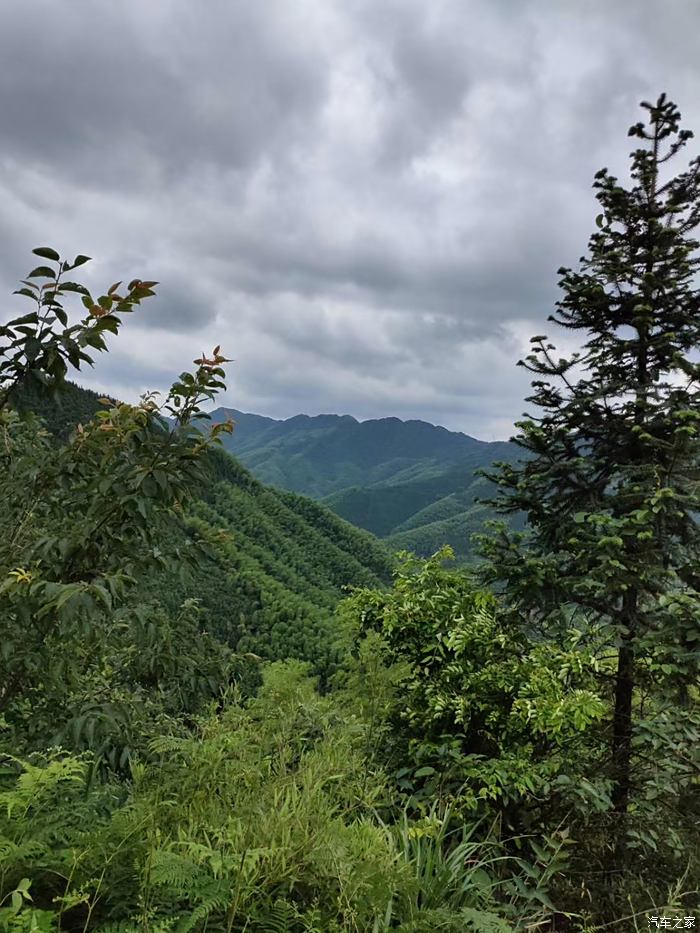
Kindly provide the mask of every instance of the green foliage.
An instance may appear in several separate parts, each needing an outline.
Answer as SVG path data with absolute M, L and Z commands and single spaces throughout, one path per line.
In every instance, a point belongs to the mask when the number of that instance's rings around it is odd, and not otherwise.
M 566 648 L 536 643 L 525 628 L 500 615 L 494 595 L 478 589 L 466 571 L 449 571 L 441 565 L 452 553 L 446 548 L 425 562 L 407 555 L 396 572 L 392 591 L 358 590 L 342 608 L 348 621 L 357 630 L 378 632 L 383 641 L 386 661 L 401 664 L 400 688 L 395 698 L 393 737 L 401 740 L 394 751 L 399 785 L 415 806 L 448 795 L 461 810 L 510 815 L 517 805 L 520 821 L 523 807 L 532 796 L 541 802 L 552 796 L 571 798 L 583 790 L 581 804 L 589 806 L 604 792 L 588 783 L 573 785 L 572 776 L 581 772 L 582 756 L 587 749 L 589 727 L 602 717 L 606 708 L 594 690 L 594 660 L 573 639 Z
M 31 906 L 32 898 L 29 892 L 30 880 L 25 878 L 20 881 L 15 889 L 8 894 L 4 901 L 8 906 L 0 906 L 0 929 L 11 931 L 25 931 L 25 933 L 51 933 L 56 930 L 55 915 L 52 911 L 38 910 Z
M 197 474 L 196 462 L 226 428 L 220 425 L 205 438 L 191 423 L 201 415 L 200 405 L 223 387 L 218 347 L 212 360 L 200 360 L 195 374 L 183 373 L 160 406 L 151 394 L 137 407 L 108 401 L 86 425 L 79 424 L 67 443 L 57 447 L 36 417 L 0 406 L 0 499 L 5 503 L 0 518 L 0 654 L 3 676 L 0 685 L 0 710 L 11 725 L 32 724 L 23 734 L 45 734 L 46 722 L 63 718 L 85 674 L 87 661 L 107 644 L 115 612 L 126 600 L 137 574 L 158 567 L 173 567 L 185 557 L 183 549 L 162 547 Z M 55 259 L 56 270 L 50 277 L 45 267 L 29 276 L 50 278 L 52 284 L 38 288 L 30 284 L 21 293 L 34 295 L 38 311 L 6 326 L 0 332 L 5 341 L 0 347 L 0 399 L 10 400 L 30 383 L 59 390 L 67 366 L 91 360 L 82 346 L 104 349 L 105 332 L 117 332 L 120 317 L 152 293 L 152 284 L 133 280 L 125 298 L 117 294 L 118 283 L 95 303 L 79 283 L 61 283 L 64 272 L 75 267 Z M 62 299 L 73 291 L 81 295 L 90 312 L 80 325 L 68 326 Z
M 412 823 L 405 814 L 394 827 L 376 815 L 388 791 L 381 771 L 365 756 L 367 723 L 332 697 L 320 697 L 300 662 L 269 665 L 258 697 L 245 703 L 232 699 L 220 714 L 200 718 L 194 734 L 178 737 L 164 735 L 152 742 L 153 761 L 134 765 L 128 798 L 119 806 L 109 785 L 87 789 L 88 763 L 74 758 L 53 757 L 36 764 L 8 760 L 0 791 L 0 900 L 21 888 L 30 894 L 35 905 L 65 927 L 82 929 L 211 930 L 365 931 L 441 929 L 514 930 L 543 916 L 542 908 L 510 888 L 501 866 L 511 864 L 526 893 L 534 889 L 521 859 L 505 858 L 498 842 L 451 830 L 449 813 Z
M 499 581 L 512 616 L 526 616 L 543 636 L 560 645 L 573 623 L 585 644 L 600 657 L 600 694 L 611 703 L 605 738 L 608 751 L 593 764 L 611 782 L 611 814 L 587 838 L 586 865 L 618 873 L 620 892 L 610 891 L 612 902 L 624 900 L 632 852 L 639 875 L 662 890 L 687 869 L 687 853 L 700 850 L 697 794 L 700 717 L 697 685 L 700 672 L 700 589 L 697 570 L 700 557 L 699 406 L 700 291 L 696 288 L 700 245 L 693 235 L 700 223 L 700 158 L 674 178 L 668 168 L 693 134 L 680 128 L 679 110 L 662 95 L 655 104 L 643 103 L 649 124 L 637 123 L 629 132 L 640 144 L 631 154 L 631 187 L 625 188 L 605 168 L 596 174 L 594 186 L 602 212 L 579 271 L 560 269 L 563 294 L 551 321 L 583 335 L 581 351 L 560 359 L 546 336 L 532 337 L 533 351 L 524 364 L 535 376 L 531 401 L 541 412 L 520 422 L 517 442 L 530 457 L 520 465 L 504 464 L 495 478 L 503 494 L 493 503 L 505 513 L 526 512 L 531 533 L 515 536 L 503 527 L 483 543 L 491 582 Z M 700 886 L 697 861 L 693 860 L 693 884 Z
M 137 408 L 71 391 L 68 406 L 48 404 L 34 386 L 67 338 L 37 330 L 50 349 L 25 364 L 20 338 L 12 331 L 6 382 L 8 405 L 1 410 L 4 456 L 0 604 L 2 632 L 1 749 L 22 749 L 22 756 L 0 750 L 0 915 L 3 929 L 306 929 L 361 930 L 383 924 L 393 903 L 413 903 L 401 891 L 416 884 L 410 854 L 400 851 L 393 830 L 376 815 L 389 801 L 381 770 L 367 754 L 381 709 L 369 724 L 318 695 L 300 663 L 268 667 L 259 696 L 245 703 L 235 683 L 247 658 L 232 654 L 221 637 L 245 638 L 202 600 L 187 599 L 191 587 L 224 575 L 255 591 L 263 574 L 280 600 L 269 608 L 304 627 L 311 606 L 316 637 L 347 577 L 375 586 L 388 568 L 386 553 L 369 538 L 296 496 L 270 493 L 232 462 L 209 452 L 222 427 L 205 436 L 193 425 L 201 416 L 200 404 L 222 387 L 221 354 L 198 360 L 195 374 L 183 373 L 161 405 L 149 394 Z M 110 316 L 118 285 L 89 309 L 100 321 Z M 45 383 L 60 391 L 65 372 L 60 366 Z M 299 650 L 293 641 L 261 643 L 273 650 Z M 40 404 L 56 436 L 30 410 Z M 209 480 L 200 476 L 201 463 L 209 466 Z M 398 905 L 391 926 L 403 922 Z
M 181 554 L 198 553 L 196 565 L 190 570 L 180 564 L 177 574 L 156 567 L 140 574 L 130 602 L 161 602 L 170 613 L 176 613 L 185 600 L 195 598 L 201 608 L 201 625 L 241 653 L 251 652 L 267 659 L 295 657 L 312 662 L 317 672 L 328 678 L 339 661 L 332 612 L 347 583 L 376 585 L 390 577 L 391 563 L 389 554 L 372 536 L 338 519 L 328 510 L 306 498 L 263 486 L 244 468 L 221 450 L 211 449 L 198 461 L 203 475 L 193 480 L 193 497 L 166 532 L 171 551 L 176 547 Z M 50 433 L 62 437 L 70 436 L 69 428 L 88 423 L 103 406 L 94 394 L 68 383 L 66 393 L 49 400 L 23 390 L 16 403 L 41 415 Z M 251 687 L 256 681 L 251 670 L 245 676 Z
M 698 561 L 700 554 L 697 415 L 698 245 L 689 235 L 700 222 L 700 163 L 667 182 L 659 170 L 687 141 L 674 106 L 661 98 L 631 133 L 644 143 L 632 156 L 633 186 L 628 192 L 603 170 L 595 179 L 603 212 L 580 273 L 564 270 L 557 322 L 589 334 L 583 350 L 569 360 L 555 360 L 545 337 L 533 338 L 534 401 L 545 413 L 520 424 L 524 462 L 502 465 L 500 509 L 529 517 L 526 534 L 503 526 L 485 541 L 487 591 L 474 574 L 443 567 L 449 547 L 426 561 L 403 554 L 391 589 L 381 588 L 391 566 L 382 544 L 296 493 L 266 488 L 214 444 L 228 426 L 201 432 L 202 409 L 224 385 L 219 348 L 178 378 L 162 404 L 151 394 L 134 407 L 66 386 L 67 367 L 84 364 L 156 285 L 136 280 L 94 299 L 83 285 L 63 279 L 88 257 L 65 263 L 48 247 L 19 291 L 36 309 L 0 330 L 0 931 L 371 933 L 446 931 L 604 930 L 668 909 L 692 913 L 698 889 Z M 300 417 L 283 423 L 239 415 L 243 447 L 289 477 L 288 486 L 343 496 L 401 542 L 455 535 L 486 513 L 470 506 L 479 443 L 426 425 Z M 63 304 L 74 292 L 88 315 L 73 325 Z M 356 585 L 335 619 L 332 610 L 347 584 Z
M 29 381 L 24 381 L 13 392 L 11 398 L 12 406 L 22 414 L 33 412 L 41 417 L 48 431 L 62 442 L 68 441 L 78 424 L 85 424 L 93 419 L 97 412 L 108 408 L 116 404 L 116 400 L 86 389 L 66 380 L 59 390 L 49 395 L 41 386 Z
M 0 328 L 0 408 L 4 408 L 14 391 L 25 382 L 56 390 L 63 384 L 69 366 L 79 369 L 83 363 L 92 364 L 91 351 L 105 351 L 107 333 L 116 334 L 122 322 L 121 316 L 132 312 L 144 299 L 153 295 L 156 282 L 133 279 L 122 296 L 118 291 L 122 283 L 116 283 L 103 295 L 94 299 L 85 285 L 64 279 L 65 275 L 88 261 L 89 257 L 78 255 L 73 262 L 62 261 L 56 251 L 47 247 L 40 247 L 32 252 L 52 262 L 52 266 L 41 265 L 33 269 L 15 293 L 29 299 L 33 307 L 32 312 L 13 318 Z M 70 325 L 65 302 L 72 294 L 78 294 L 88 314 L 78 324 Z
M 514 458 L 517 448 L 507 443 L 487 443 L 422 422 L 389 418 L 359 423 L 349 416 L 324 415 L 311 418 L 302 415 L 281 422 L 224 408 L 213 412 L 213 421 L 233 417 L 236 430 L 223 443 L 262 481 L 317 498 L 344 519 L 388 539 L 392 549 L 407 548 L 427 557 L 446 542 L 452 544 L 461 559 L 471 554 L 470 534 L 480 529 L 484 518 L 492 517 L 492 511 L 474 505 L 476 496 L 488 489 L 488 482 L 475 476 L 475 470 L 488 465 L 496 458 Z

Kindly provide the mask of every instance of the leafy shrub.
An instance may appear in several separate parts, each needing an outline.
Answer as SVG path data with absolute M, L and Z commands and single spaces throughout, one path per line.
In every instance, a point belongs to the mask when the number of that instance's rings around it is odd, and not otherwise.
M 525 625 L 513 626 L 500 616 L 496 597 L 476 586 L 466 570 L 448 571 L 442 565 L 452 552 L 445 548 L 428 561 L 406 556 L 396 572 L 393 590 L 357 590 L 342 608 L 344 618 L 360 639 L 366 631 L 379 634 L 387 663 L 403 665 L 391 712 L 394 763 L 398 783 L 414 806 L 429 806 L 433 798 L 453 800 L 463 812 L 497 813 L 512 820 L 511 830 L 521 830 L 522 807 L 528 800 L 564 796 L 571 804 L 573 787 L 587 791 L 581 804 L 605 803 L 604 790 L 582 781 L 582 754 L 589 749 L 588 729 L 600 719 L 606 707 L 593 689 L 594 660 L 572 641 L 568 648 L 557 649 L 530 636 Z

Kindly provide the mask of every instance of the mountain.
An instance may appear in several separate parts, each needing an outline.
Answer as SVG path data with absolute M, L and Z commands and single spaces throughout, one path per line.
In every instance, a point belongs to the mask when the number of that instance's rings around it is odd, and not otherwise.
M 205 541 L 209 554 L 204 567 L 179 579 L 162 576 L 139 581 L 139 599 L 157 601 L 174 611 L 189 597 L 199 600 L 207 629 L 242 652 L 251 652 L 270 659 L 294 657 L 309 661 L 323 678 L 333 670 L 335 659 L 334 609 L 348 585 L 377 586 L 391 577 L 391 553 L 374 536 L 348 523 L 322 505 L 295 493 L 266 486 L 223 450 L 214 450 L 207 455 L 206 476 L 193 502 L 188 505 L 180 527 L 181 539 Z M 37 411 L 60 443 L 66 440 L 75 424 L 88 422 L 103 405 L 98 394 L 69 383 L 54 401 L 27 391 L 15 402 L 17 409 Z
M 212 413 L 212 423 L 233 419 L 234 431 L 223 440 L 227 449 L 265 483 L 313 497 L 351 523 L 386 539 L 392 549 L 409 549 L 426 556 L 445 543 L 451 544 L 460 558 L 467 559 L 471 556 L 470 535 L 481 528 L 484 520 L 494 515 L 474 499 L 489 494 L 490 482 L 474 473 L 500 460 L 513 461 L 521 456 L 520 448 L 509 442 L 486 442 L 421 421 L 384 418 L 361 422 L 348 415 L 298 415 L 283 421 L 220 407 Z

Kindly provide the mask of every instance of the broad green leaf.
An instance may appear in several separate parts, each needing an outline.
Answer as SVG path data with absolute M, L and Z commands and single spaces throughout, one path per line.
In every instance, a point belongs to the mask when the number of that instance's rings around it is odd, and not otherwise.
M 32 253 L 43 258 L 55 261 L 59 261 L 60 257 L 58 253 L 53 249 L 49 247 L 40 247 L 32 250 Z

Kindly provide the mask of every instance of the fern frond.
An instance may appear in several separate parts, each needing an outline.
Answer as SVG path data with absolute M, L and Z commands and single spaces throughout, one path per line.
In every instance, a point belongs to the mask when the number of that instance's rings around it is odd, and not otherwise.
M 290 933 L 294 928 L 293 923 L 299 916 L 297 910 L 288 901 L 278 900 L 263 909 L 263 915 L 254 929 L 260 933 Z

